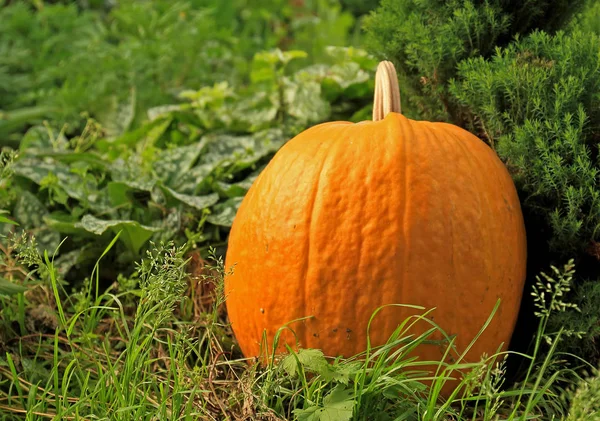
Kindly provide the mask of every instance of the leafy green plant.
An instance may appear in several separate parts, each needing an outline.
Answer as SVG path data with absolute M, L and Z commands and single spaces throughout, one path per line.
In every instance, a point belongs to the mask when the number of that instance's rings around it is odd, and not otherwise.
M 170 102 L 183 90 L 222 81 L 237 85 L 247 77 L 249 62 L 257 51 L 283 46 L 287 49 L 301 48 L 309 51 L 311 59 L 321 59 L 326 45 L 345 45 L 353 19 L 334 2 L 325 0 L 292 8 L 287 0 L 276 2 L 283 7 L 274 6 L 272 1 L 251 6 L 244 0 L 225 3 L 216 0 L 204 1 L 165 1 L 140 2 L 128 0 L 116 3 L 105 11 L 95 8 L 80 7 L 71 1 L 67 4 L 43 4 L 35 7 L 21 0 L 0 8 L 0 142 L 17 145 L 23 128 L 49 118 L 69 123 L 69 133 L 76 133 L 82 126 L 81 112 L 86 112 L 107 127 L 119 120 L 121 130 L 139 126 L 146 118 L 147 108 Z M 127 117 L 123 118 L 123 110 L 127 110 Z
M 125 131 L 115 123 L 131 117 L 130 109 L 124 108 L 109 128 L 91 119 L 79 135 L 70 138 L 50 125 L 32 127 L 23 137 L 18 158 L 11 167 L 14 174 L 7 191 L 7 208 L 22 229 L 35 233 L 42 250 L 55 250 L 63 236 L 69 236 L 56 258 L 70 257 L 73 268 L 80 266 L 84 270 L 97 259 L 114 234 L 121 232 L 118 245 L 113 249 L 119 265 L 125 266 L 138 257 L 149 240 L 157 241 L 173 239 L 180 245 L 192 239 L 193 247 L 222 246 L 242 198 L 260 171 L 279 147 L 288 139 L 308 125 L 328 120 L 337 114 L 348 114 L 348 103 L 359 104 L 368 112 L 372 86 L 371 73 L 376 63 L 361 50 L 330 48 L 328 53 L 333 65 L 319 64 L 302 67 L 296 71 L 288 70 L 289 62 L 307 57 L 305 52 L 273 50 L 257 53 L 252 62 L 249 84 L 235 87 L 224 81 L 192 91 L 181 91 L 181 103 L 152 108 L 148 111 L 149 121 L 133 131 Z M 363 116 L 360 110 L 354 118 Z

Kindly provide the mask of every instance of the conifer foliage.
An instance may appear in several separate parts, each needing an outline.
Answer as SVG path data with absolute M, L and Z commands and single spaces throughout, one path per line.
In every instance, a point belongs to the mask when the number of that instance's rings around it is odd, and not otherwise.
M 480 56 L 489 57 L 497 46 L 503 46 L 510 42 L 514 34 L 525 34 L 537 29 L 554 32 L 584 5 L 584 0 L 532 0 L 524 2 L 517 0 L 382 0 L 379 8 L 366 21 L 367 41 L 373 53 L 394 62 L 400 74 L 401 89 L 406 94 L 408 113 L 431 120 L 459 119 L 456 111 L 449 103 L 450 99 L 447 89 L 447 82 L 456 75 L 456 66 L 463 59 Z
M 546 220 L 551 229 L 551 249 L 565 253 L 583 251 L 600 239 L 600 166 L 598 160 L 597 147 L 600 124 L 600 39 L 596 35 L 578 32 L 571 35 L 561 33 L 551 36 L 543 32 L 536 32 L 522 40 L 518 40 L 498 52 L 489 60 L 480 57 L 462 61 L 458 67 L 458 80 L 450 84 L 449 91 L 471 118 L 471 129 L 476 131 L 492 145 L 511 168 L 515 179 L 525 193 L 525 204 Z

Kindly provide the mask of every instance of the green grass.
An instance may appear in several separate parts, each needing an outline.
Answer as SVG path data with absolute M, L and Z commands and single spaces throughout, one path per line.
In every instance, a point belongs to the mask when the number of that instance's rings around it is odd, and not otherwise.
M 24 235 L 14 237 L 3 251 L 1 275 L 26 285 L 29 291 L 1 297 L 0 345 L 4 352 L 0 357 L 0 420 L 84 419 L 145 420 L 162 419 L 200 419 L 397 420 L 471 420 L 584 419 L 600 412 L 598 399 L 588 399 L 598 387 L 597 377 L 581 377 L 578 367 L 569 367 L 555 349 L 565 332 L 545 332 L 548 316 L 569 306 L 560 299 L 569 287 L 574 270 L 571 262 L 561 270 L 553 268 L 552 276 L 542 275 L 535 286 L 539 325 L 531 355 L 523 356 L 529 368 L 515 384 L 504 384 L 506 352 L 484 357 L 477 363 L 464 363 L 458 355 L 455 363 L 426 362 L 405 356 L 440 328 L 427 318 L 431 310 L 402 322 L 383 346 L 367 349 L 364 353 L 348 359 L 328 359 L 318 350 L 304 349 L 274 358 L 264 367 L 248 363 L 239 352 L 225 319 L 222 283 L 226 271 L 222 259 L 212 252 L 209 261 L 200 261 L 173 243 L 155 244 L 139 262 L 132 277 L 121 277 L 103 292 L 99 287 L 102 257 L 80 291 L 68 296 L 51 254 L 38 252 L 33 238 Z M 461 379 L 461 387 L 446 401 L 438 395 L 442 386 L 451 376 Z M 429 320 L 431 329 L 418 336 L 408 335 L 411 326 L 419 320 Z M 432 374 L 422 370 L 425 364 L 437 364 L 437 372 Z M 117 243 L 117 235 L 102 255 Z M 455 353 L 449 338 L 447 353 Z M 572 396 L 574 408 L 569 407 Z

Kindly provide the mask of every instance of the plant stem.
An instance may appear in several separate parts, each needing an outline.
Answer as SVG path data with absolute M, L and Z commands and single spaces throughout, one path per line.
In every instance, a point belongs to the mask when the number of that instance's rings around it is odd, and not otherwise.
M 379 63 L 376 73 L 375 80 L 374 102 L 373 111 L 373 121 L 378 121 L 383 119 L 388 113 L 393 112 L 401 113 L 401 101 L 397 75 L 394 65 L 389 61 L 383 61 Z

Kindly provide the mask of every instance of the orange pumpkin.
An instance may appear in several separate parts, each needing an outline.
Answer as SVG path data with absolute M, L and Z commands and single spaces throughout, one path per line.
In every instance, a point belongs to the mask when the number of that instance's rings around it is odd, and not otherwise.
M 500 306 L 491 323 L 466 356 L 469 361 L 478 361 L 482 353 L 494 354 L 502 343 L 505 350 L 512 334 L 520 306 L 526 270 L 526 238 L 519 200 L 511 177 L 494 151 L 471 133 L 451 124 L 409 120 L 401 114 L 396 74 L 390 62 L 382 62 L 377 70 L 374 121 L 324 123 L 306 130 L 284 145 L 250 188 L 237 213 L 230 233 L 226 264 L 234 272 L 225 278 L 226 304 L 233 331 L 245 356 L 259 356 L 264 331 L 270 347 L 278 328 L 297 319 L 309 317 L 289 325 L 296 335 L 286 330 L 280 337 L 280 351 L 285 344 L 322 349 L 327 356 L 351 356 L 366 350 L 367 325 L 373 312 L 382 305 L 398 303 L 435 308 L 430 317 L 450 335 L 456 334 L 457 352 L 462 352 L 480 330 L 500 298 Z M 423 312 L 408 307 L 385 307 L 374 319 L 370 333 L 371 345 L 381 345 L 406 317 Z M 416 351 L 421 360 L 439 361 L 446 347 L 423 345 Z

